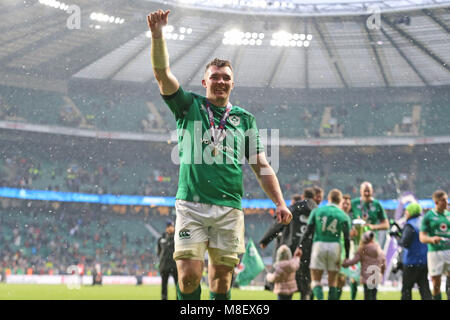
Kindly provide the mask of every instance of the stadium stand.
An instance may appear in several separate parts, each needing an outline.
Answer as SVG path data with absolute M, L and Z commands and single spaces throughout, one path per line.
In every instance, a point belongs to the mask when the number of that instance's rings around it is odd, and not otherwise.
M 343 104 L 299 104 L 294 101 L 285 101 L 266 108 L 259 108 L 265 102 L 240 95 L 235 104 L 241 104 L 254 114 L 260 129 L 279 129 L 280 136 L 291 138 L 328 138 L 384 136 L 418 136 L 422 134 L 429 136 L 444 135 L 449 132 L 449 124 L 440 116 L 446 107 L 445 101 L 436 99 L 429 103 L 380 103 L 347 105 Z M 159 97 L 155 99 L 148 99 L 138 96 L 134 97 L 118 94 L 112 97 L 105 94 L 75 94 L 68 96 L 44 91 L 0 86 L 0 116 L 3 120 L 27 122 L 36 124 L 61 125 L 96 130 L 126 132 L 167 132 L 175 129 L 175 122 L 171 113 Z
M 61 203 L 44 204 L 35 202 L 16 202 L 15 206 L 4 205 L 9 201 L 3 198 L 0 216 L 1 240 L 4 245 L 0 248 L 1 254 L 1 267 L 13 269 L 13 274 L 23 274 L 28 268 L 32 268 L 34 274 L 51 273 L 55 274 L 65 273 L 68 266 L 83 263 L 87 266 L 91 266 L 97 262 L 101 262 L 106 274 L 119 274 L 123 275 L 146 274 L 155 270 L 157 237 L 149 232 L 144 225 L 158 214 L 150 211 L 124 215 L 120 208 L 107 208 L 96 205 Z M 157 232 L 163 232 L 160 227 Z

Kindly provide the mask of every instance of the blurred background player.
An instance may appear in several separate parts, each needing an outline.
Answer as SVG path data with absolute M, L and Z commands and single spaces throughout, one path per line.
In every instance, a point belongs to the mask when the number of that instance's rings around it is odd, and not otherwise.
M 345 256 L 347 260 L 349 256 L 350 243 L 349 230 L 350 232 L 351 222 L 349 218 L 339 207 L 342 197 L 341 190 L 334 189 L 329 192 L 328 197 L 329 204 L 315 209 L 311 212 L 306 230 L 294 255 L 302 257 L 302 248 L 304 243 L 312 233 L 314 233 L 310 266 L 313 292 L 315 297 L 319 300 L 323 300 L 323 293 L 321 283 L 323 272 L 327 270 L 329 287 L 328 300 L 337 300 L 337 290 L 336 286 L 337 276 L 340 268 L 341 250 L 340 239 L 342 233 L 344 237 Z
M 339 300 L 342 294 L 342 290 L 345 285 L 347 276 L 346 273 L 349 273 L 347 269 L 342 267 L 340 270 L 337 281 L 338 299 Z M 351 196 L 348 194 L 344 194 L 340 206 L 340 207 L 349 217 L 352 221 L 353 218 L 351 210 Z M 352 241 L 350 243 L 350 250 L 349 257 L 353 258 L 356 249 L 358 244 L 355 245 L 354 240 L 355 240 L 357 231 L 353 227 L 350 231 L 350 237 Z M 351 296 L 351 300 L 355 300 L 356 296 L 359 277 L 353 277 L 349 277 L 350 279 Z M 342 250 L 344 249 L 344 240 L 341 236 L 341 246 Z M 344 251 L 342 251 L 341 258 L 343 260 L 345 259 L 345 255 Z
M 178 277 L 176 264 L 173 258 L 174 248 L 174 225 L 172 221 L 167 221 L 166 228 L 162 235 L 158 240 L 157 249 L 157 255 L 159 259 L 159 272 L 161 276 L 161 300 L 168 300 L 168 281 L 170 276 L 172 276 L 174 280 L 175 286 L 178 282 Z
M 377 300 L 377 286 L 381 281 L 385 270 L 386 262 L 385 254 L 378 243 L 376 241 L 374 231 L 366 231 L 363 235 L 358 249 L 355 255 L 352 259 L 345 259 L 342 265 L 348 267 L 361 261 L 361 282 L 364 286 L 364 300 Z
M 422 220 L 421 218 L 422 208 L 418 203 L 409 203 L 405 209 L 406 222 L 398 244 L 404 248 L 403 255 L 403 264 L 402 283 L 401 300 L 412 300 L 412 290 L 415 284 L 417 283 L 422 300 L 431 300 L 432 298 L 428 279 L 427 258 L 427 245 L 420 242 L 419 238 L 420 228 Z
M 380 244 L 384 244 L 384 239 L 379 239 L 377 230 L 388 230 L 390 226 L 389 221 L 386 214 L 384 209 L 378 200 L 373 197 L 373 187 L 370 182 L 364 181 L 360 186 L 360 197 L 352 200 L 351 204 L 353 216 L 353 219 L 362 219 L 366 222 L 364 230 L 365 231 L 371 230 L 376 231 L 377 240 Z
M 295 276 L 296 272 L 299 267 L 300 261 L 299 257 L 292 257 L 292 253 L 289 247 L 283 244 L 278 248 L 276 258 L 275 265 L 274 263 L 275 271 L 272 273 L 268 273 L 266 277 L 268 281 L 274 283 L 274 291 L 278 296 L 278 300 L 291 300 L 293 293 L 298 290 L 296 281 Z
M 201 296 L 201 280 L 205 253 L 208 249 L 208 275 L 211 300 L 224 300 L 231 299 L 231 283 L 233 270 L 239 262 L 238 254 L 245 252 L 244 233 L 244 215 L 241 202 L 243 193 L 242 156 L 246 157 L 262 188 L 276 206 L 276 215 L 280 223 L 289 223 L 292 216 L 285 203 L 277 177 L 267 160 L 259 136 L 254 116 L 240 107 L 234 106 L 229 102 L 229 96 L 234 87 L 234 77 L 230 61 L 215 59 L 206 66 L 201 85 L 206 89 L 206 97 L 183 90 L 169 67 L 169 56 L 162 28 L 167 25 L 170 11 L 159 10 L 149 14 L 147 18 L 152 37 L 151 56 L 153 71 L 164 101 L 175 116 L 178 128 L 180 148 L 180 169 L 178 190 L 176 196 L 176 226 L 174 259 L 176 260 L 179 278 L 177 293 L 179 300 L 198 300 Z M 235 132 L 236 143 L 231 147 L 223 144 L 226 133 Z M 209 132 L 209 141 L 204 141 L 202 132 Z M 240 136 L 241 132 L 250 134 L 244 137 Z M 200 138 L 197 132 L 201 127 Z
M 446 274 L 447 278 L 446 286 L 447 298 L 450 301 L 449 288 L 450 268 L 450 236 L 449 232 L 450 224 L 450 213 L 447 209 L 448 203 L 448 196 L 446 192 L 442 190 L 438 190 L 433 193 L 432 198 L 435 204 L 435 208 L 427 212 L 422 221 L 419 237 L 421 242 L 428 245 L 427 261 L 428 271 L 431 277 L 433 286 L 433 300 L 442 300 L 441 291 L 441 276 Z

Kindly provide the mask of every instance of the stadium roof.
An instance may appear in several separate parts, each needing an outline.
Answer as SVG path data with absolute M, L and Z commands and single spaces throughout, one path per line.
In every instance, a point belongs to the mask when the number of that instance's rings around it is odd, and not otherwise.
M 169 4 L 174 5 L 205 10 L 217 10 L 230 12 L 234 13 L 257 14 L 311 16 L 324 15 L 332 15 L 363 14 L 373 9 L 377 9 L 384 13 L 400 10 L 408 10 L 412 9 L 440 7 L 449 5 L 449 0 L 346 0 L 284 0 L 279 1 L 265 0 L 148 0 L 146 1 L 160 3 L 165 5 Z
M 450 6 L 380 14 L 378 20 L 371 15 L 345 15 L 302 17 L 249 15 L 193 10 L 164 5 L 172 10 L 169 19 L 172 30 L 168 44 L 172 69 L 183 86 L 199 86 L 205 64 L 214 57 L 228 58 L 233 63 L 237 85 L 242 87 L 309 88 L 361 88 L 436 86 L 450 86 L 450 42 L 449 36 Z M 44 87 L 63 85 L 73 79 L 95 79 L 147 86 L 153 82 L 153 75 L 150 62 L 150 41 L 145 14 L 161 7 L 160 3 L 143 1 L 139 2 L 75 0 L 67 4 L 51 0 L 28 1 L 8 0 L 0 3 L 0 83 L 12 85 L 32 81 Z M 76 5 L 80 10 L 80 28 L 73 28 L 75 11 L 63 10 L 70 5 Z M 419 4 L 428 1 L 397 1 Z

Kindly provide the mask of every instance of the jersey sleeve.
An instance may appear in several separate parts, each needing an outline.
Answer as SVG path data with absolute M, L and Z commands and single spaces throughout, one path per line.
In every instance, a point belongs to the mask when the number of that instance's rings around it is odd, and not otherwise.
M 350 217 L 348 216 L 346 216 L 346 221 L 348 225 L 348 230 L 350 231 L 352 227 L 352 221 Z
M 310 213 L 307 224 L 310 225 L 315 225 L 315 221 L 316 209 L 315 209 Z
M 383 220 L 387 219 L 387 215 L 384 209 L 380 203 L 378 203 L 378 217 L 379 221 L 383 221 Z
M 188 112 L 190 107 L 193 102 L 193 95 L 189 92 L 185 92 L 180 85 L 178 90 L 174 94 L 170 95 L 161 95 L 164 101 L 175 116 L 176 120 L 183 118 Z
M 359 204 L 359 199 L 353 199 L 351 202 L 351 211 L 353 219 L 361 218 L 360 217 L 360 213 L 358 209 L 357 208 L 358 202 Z
M 247 160 L 252 156 L 256 155 L 264 151 L 264 147 L 261 142 L 259 133 L 254 116 L 250 115 L 249 123 L 246 134 L 245 141 L 245 156 Z
M 429 220 L 429 216 L 427 213 L 422 220 L 421 227 L 420 226 L 420 231 L 430 233 Z

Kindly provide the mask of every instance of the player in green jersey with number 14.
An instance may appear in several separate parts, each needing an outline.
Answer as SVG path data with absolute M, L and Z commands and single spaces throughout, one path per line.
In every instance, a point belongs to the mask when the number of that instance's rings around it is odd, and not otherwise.
M 341 245 L 340 241 L 342 233 L 344 237 L 345 259 L 349 259 L 351 221 L 347 214 L 342 211 L 339 206 L 342 199 L 342 193 L 339 189 L 334 189 L 329 192 L 328 197 L 329 204 L 315 209 L 311 212 L 308 222 L 307 229 L 300 242 L 299 247 L 294 254 L 301 257 L 303 241 L 308 238 L 310 234 L 314 233 L 312 249 L 310 266 L 312 282 L 312 289 L 315 297 L 319 300 L 323 300 L 323 293 L 321 283 L 323 272 L 326 270 L 328 274 L 328 281 L 329 289 L 328 300 L 338 300 L 337 278 L 341 265 Z
M 242 108 L 232 105 L 228 99 L 234 86 L 234 77 L 230 61 L 215 59 L 207 65 L 201 82 L 206 91 L 206 96 L 184 91 L 170 69 L 168 52 L 162 29 L 167 25 L 170 11 L 159 10 L 148 14 L 147 21 L 152 34 L 151 55 L 152 67 L 162 98 L 174 115 L 177 125 L 180 168 L 178 190 L 176 195 L 175 250 L 173 257 L 176 261 L 179 278 L 177 289 L 177 297 L 181 300 L 199 300 L 201 295 L 201 281 L 205 253 L 208 249 L 209 262 L 208 269 L 210 296 L 211 300 L 221 300 L 230 299 L 230 291 L 233 268 L 239 263 L 238 254 L 245 252 L 244 235 L 244 215 L 241 205 L 243 190 L 242 164 L 244 155 L 265 192 L 276 205 L 275 213 L 279 223 L 288 224 L 292 218 L 292 214 L 287 207 L 274 171 L 266 159 L 254 116 Z

